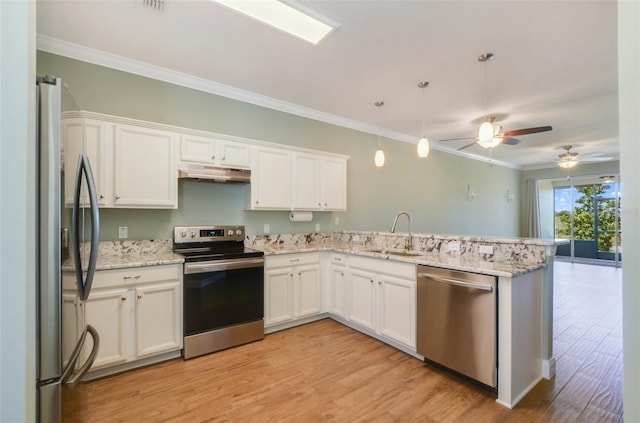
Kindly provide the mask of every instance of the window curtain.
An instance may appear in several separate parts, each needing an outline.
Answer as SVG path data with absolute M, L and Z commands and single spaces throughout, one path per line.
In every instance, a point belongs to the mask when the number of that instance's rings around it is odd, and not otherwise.
M 525 187 L 524 232 L 524 237 L 541 238 L 541 229 L 539 205 L 538 190 L 538 185 L 537 180 L 533 179 L 525 180 Z

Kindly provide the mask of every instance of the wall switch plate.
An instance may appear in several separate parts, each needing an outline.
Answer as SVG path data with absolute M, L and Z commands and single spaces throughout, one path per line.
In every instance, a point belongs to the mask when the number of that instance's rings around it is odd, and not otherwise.
M 335 216 L 337 217 L 334 217 L 334 223 L 335 225 L 339 225 L 340 224 L 340 220 L 339 217 Z
M 263 231 L 265 234 L 269 234 L 270 232 L 270 225 L 267 223 L 265 223 L 264 226 Z
M 320 223 L 316 223 L 315 226 L 315 230 L 316 232 L 320 232 Z
M 454 241 L 453 242 L 449 242 L 447 246 L 447 250 L 450 252 L 460 252 L 460 242 Z
M 493 253 L 493 246 L 491 245 L 480 245 L 479 248 L 479 253 L 482 254 L 492 255 Z
M 119 227 L 118 232 L 119 239 L 124 239 L 128 238 L 128 227 L 124 226 L 126 227 Z

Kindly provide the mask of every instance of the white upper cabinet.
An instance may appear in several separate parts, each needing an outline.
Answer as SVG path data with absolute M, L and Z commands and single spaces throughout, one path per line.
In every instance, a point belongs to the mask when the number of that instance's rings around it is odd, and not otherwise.
M 317 210 L 321 208 L 321 166 L 322 158 L 316 155 L 303 153 L 294 153 L 292 160 L 292 201 L 291 208 L 294 210 Z
M 251 164 L 251 154 L 250 145 L 231 141 L 221 140 L 205 137 L 193 135 L 180 135 L 180 160 L 184 161 L 208 164 L 221 167 L 238 168 L 249 169 Z
M 83 152 L 88 156 L 96 184 L 99 207 L 126 208 L 177 208 L 178 203 L 177 190 L 177 168 L 176 137 L 172 132 L 159 130 L 141 126 L 117 123 L 117 118 L 90 113 L 101 118 L 93 119 L 89 117 L 65 117 L 62 121 L 62 135 L 64 148 L 65 192 L 65 202 L 69 207 L 73 202 L 75 181 L 78 155 Z M 81 194 L 81 201 L 88 202 L 84 190 Z
M 114 134 L 114 206 L 119 207 L 144 208 L 177 208 L 177 162 L 175 152 L 175 135 L 171 132 L 130 125 L 116 124 Z
M 289 210 L 291 206 L 291 151 L 259 146 L 254 146 L 252 155 L 251 178 L 251 184 L 245 187 L 245 208 L 253 210 Z
M 347 211 L 347 160 L 343 158 L 335 158 L 327 157 L 322 159 L 321 190 L 321 207 L 324 210 L 339 211 Z
M 99 120 L 76 118 L 63 120 L 61 125 L 64 154 L 65 205 L 71 206 L 73 202 L 76 172 L 79 155 L 84 152 L 89 159 L 96 186 L 99 206 L 105 206 L 111 195 L 108 179 L 110 174 L 107 167 L 111 164 L 110 149 L 113 133 L 113 126 Z M 86 185 L 82 184 L 83 190 L 81 194 L 81 202 L 89 204 L 86 190 Z

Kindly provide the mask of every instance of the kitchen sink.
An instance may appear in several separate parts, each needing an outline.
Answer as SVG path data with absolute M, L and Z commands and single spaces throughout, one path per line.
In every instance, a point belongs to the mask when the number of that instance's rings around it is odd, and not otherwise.
M 420 251 L 412 250 L 397 250 L 393 249 L 391 250 L 385 249 L 372 249 L 367 251 L 376 253 L 400 256 L 406 256 L 410 257 L 415 256 L 419 256 L 424 255 L 424 252 Z

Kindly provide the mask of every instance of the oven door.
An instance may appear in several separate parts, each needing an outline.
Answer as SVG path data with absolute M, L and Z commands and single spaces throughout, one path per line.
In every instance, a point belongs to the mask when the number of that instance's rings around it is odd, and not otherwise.
M 264 258 L 256 258 L 221 260 L 203 262 L 185 263 L 184 286 L 183 296 L 184 300 L 184 335 L 188 336 L 239 324 L 260 320 L 264 319 Z

